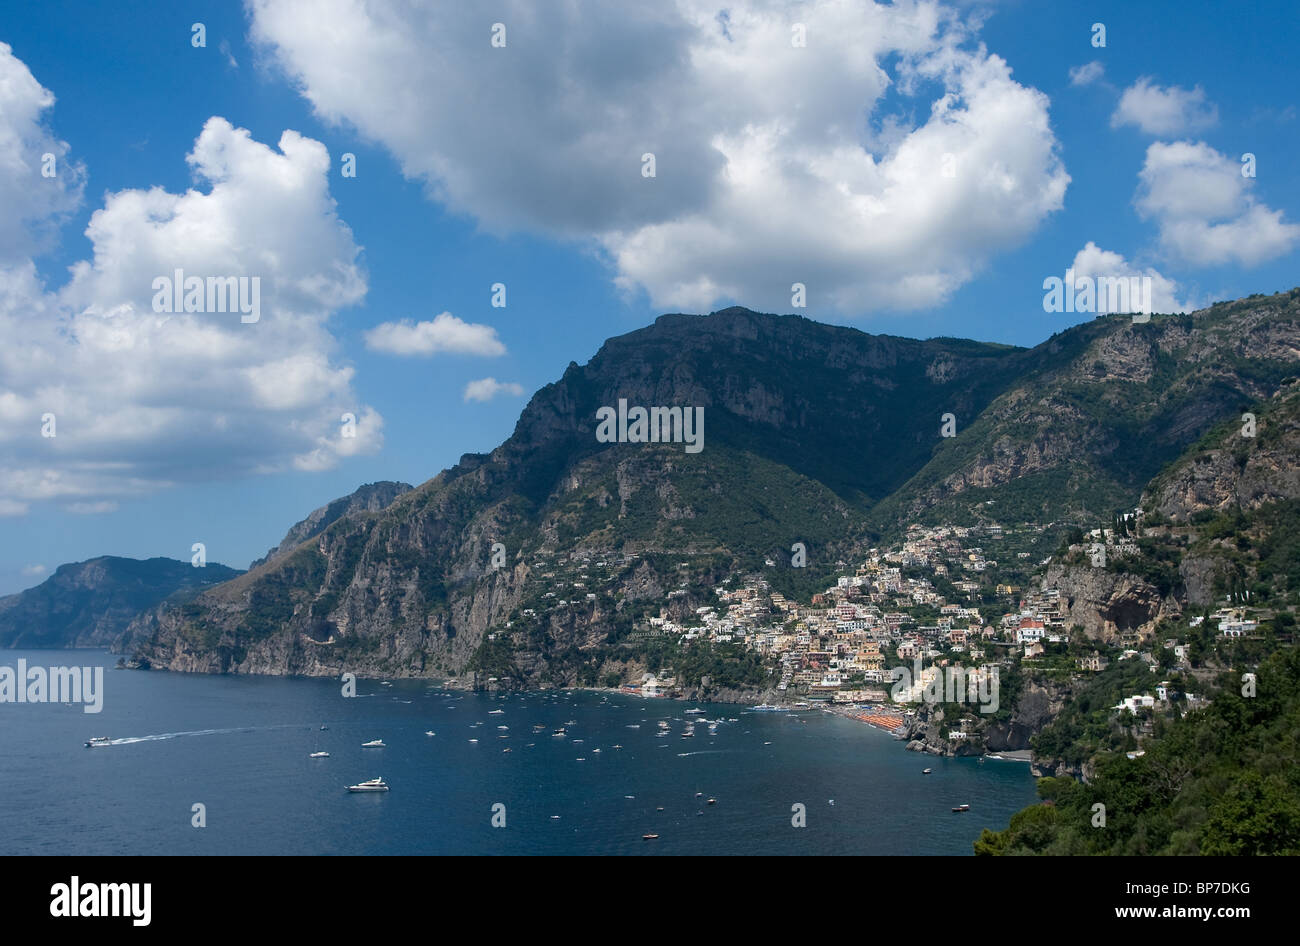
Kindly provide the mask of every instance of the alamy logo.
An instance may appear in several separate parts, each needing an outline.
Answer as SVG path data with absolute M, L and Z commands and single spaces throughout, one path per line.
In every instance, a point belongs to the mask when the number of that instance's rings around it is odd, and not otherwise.
M 81 884 L 78 876 L 73 875 L 69 884 L 60 883 L 52 886 L 50 890 L 52 897 L 50 912 L 53 917 L 132 917 L 134 927 L 148 926 L 151 921 L 151 883 L 121 883 Z
M 704 407 L 627 407 L 627 399 L 619 398 L 617 412 L 613 407 L 603 406 L 597 410 L 596 417 L 599 422 L 596 432 L 597 441 L 603 443 L 685 443 L 685 453 L 699 453 L 703 447 Z
M 1054 276 L 1044 279 L 1043 287 L 1046 291 L 1042 306 L 1045 312 L 1146 313 L 1152 313 L 1152 276 L 1075 276 L 1073 268 L 1066 270 L 1064 279 Z
M 974 703 L 979 705 L 981 714 L 996 713 L 999 707 L 999 672 L 996 666 L 968 669 L 956 664 L 943 668 L 935 666 L 923 668 L 921 658 L 915 658 L 913 672 L 905 666 L 896 667 L 897 676 L 890 695 L 895 702 L 906 703 L 922 702 L 934 704 L 945 703 Z
M 153 311 L 157 313 L 217 313 L 240 312 L 242 323 L 257 323 L 260 318 L 260 277 L 234 276 L 218 277 L 185 276 L 182 269 L 176 269 L 173 277 L 161 276 L 153 279 L 152 288 L 155 292 L 152 302 Z
M 0 665 L 0 703 L 84 703 L 83 712 L 93 714 L 102 711 L 103 683 L 103 667 L 28 667 L 26 659 L 18 659 L 16 668 Z

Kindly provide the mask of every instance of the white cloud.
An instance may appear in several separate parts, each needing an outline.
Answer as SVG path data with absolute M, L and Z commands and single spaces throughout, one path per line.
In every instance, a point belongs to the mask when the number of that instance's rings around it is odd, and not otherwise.
M 35 577 L 43 575 L 47 572 L 47 567 L 42 564 L 29 564 L 21 568 L 20 572 L 23 577 Z
M 1101 249 L 1090 240 L 1076 255 L 1070 267 L 1076 279 L 1126 279 L 1131 276 L 1150 278 L 1151 295 L 1149 311 L 1159 313 L 1190 311 L 1197 307 L 1187 302 L 1180 302 L 1177 297 L 1178 284 L 1151 267 L 1140 267 L 1129 262 L 1122 254 Z M 1138 308 L 1136 301 L 1133 308 Z
M 647 291 L 656 306 L 702 309 L 728 296 L 763 308 L 789 310 L 792 282 L 806 283 L 810 307 L 851 311 L 939 304 L 999 252 L 1021 244 L 1062 201 L 1069 178 L 1060 161 L 1044 94 L 1013 81 L 1007 63 L 976 45 L 954 13 L 931 0 L 906 0 L 890 5 L 837 0 L 729 5 L 725 19 L 705 0 L 658 4 L 554 5 L 542 16 L 531 2 L 504 0 L 488 19 L 471 5 L 423 6 L 358 0 L 250 0 L 253 35 L 326 120 L 347 124 L 393 152 L 408 177 L 425 180 L 432 197 L 495 232 L 526 230 L 593 243 L 613 265 L 621 288 Z M 506 48 L 488 45 L 493 20 L 507 26 Z M 806 26 L 807 48 L 792 46 L 793 23 Z M 655 154 L 656 177 L 642 177 L 642 154 Z
M 506 353 L 506 349 L 491 326 L 466 322 L 444 311 L 431 321 L 413 322 L 409 320 L 383 323 L 367 331 L 364 336 L 367 347 L 373 350 L 399 355 L 426 356 L 441 352 L 487 356 L 498 356 Z
M 43 115 L 54 103 L 54 95 L 39 84 L 25 64 L 14 56 L 10 45 L 0 42 L 0 267 L 20 263 L 32 254 L 48 248 L 57 222 L 80 204 L 85 180 L 84 168 L 67 160 L 68 144 L 57 139 L 44 125 Z M 53 169 L 53 177 L 43 175 L 47 168 Z
M 1134 85 L 1125 90 L 1111 119 L 1111 127 L 1115 128 L 1124 125 L 1135 125 L 1147 134 L 1166 136 L 1204 129 L 1218 123 L 1218 108 L 1207 101 L 1203 90 L 1199 85 L 1190 91 L 1177 86 L 1163 87 L 1154 84 L 1150 77 L 1140 77 Z
M 65 501 L 72 512 L 105 512 L 120 497 L 141 495 L 176 483 L 295 468 L 329 468 L 343 457 L 380 448 L 383 419 L 356 400 L 351 367 L 341 363 L 327 322 L 333 313 L 364 298 L 367 283 L 350 230 L 339 219 L 328 187 L 329 157 L 322 144 L 287 130 L 273 149 L 217 116 L 205 123 L 188 158 L 198 186 L 179 195 L 156 188 L 110 192 L 85 229 L 93 257 L 74 264 L 68 284 L 54 293 L 41 283 L 30 258 L 0 259 L 0 514 L 21 515 L 32 502 Z M 152 282 L 178 269 L 194 276 L 260 277 L 261 319 L 246 325 L 237 313 L 154 313 Z M 31 115 L 53 99 L 4 48 L 0 53 L 0 97 L 25 97 L 28 108 L 0 108 L 0 156 L 31 131 Z M 344 437 L 339 417 L 347 411 L 358 416 L 354 437 Z M 45 414 L 54 414 L 56 436 L 41 436 Z M 38 207 L 52 220 L 61 205 L 47 203 Z M 0 215 L 0 230 L 13 224 L 8 213 Z
M 514 396 L 520 396 L 524 394 L 524 389 L 520 384 L 512 382 L 499 382 L 494 378 L 489 377 L 468 382 L 464 390 L 462 399 L 466 402 L 472 401 L 488 402 L 499 394 L 506 394 Z
M 1143 218 L 1157 221 L 1161 246 L 1169 256 L 1193 265 L 1210 265 L 1236 262 L 1246 266 L 1256 265 L 1289 252 L 1300 238 L 1300 225 L 1284 222 L 1281 213 L 1256 202 L 1253 192 L 1254 179 L 1242 176 L 1242 165 L 1203 143 L 1182 142 L 1150 144 L 1141 173 L 1136 205 Z
M 1070 83 L 1074 86 L 1087 86 L 1101 79 L 1104 74 L 1104 64 L 1096 59 L 1083 65 L 1071 68 L 1069 72 Z

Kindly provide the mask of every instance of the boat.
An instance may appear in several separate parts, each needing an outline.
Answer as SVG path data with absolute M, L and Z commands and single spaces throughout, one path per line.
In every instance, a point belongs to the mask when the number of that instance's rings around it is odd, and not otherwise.
M 659 838 L 658 834 L 651 833 L 643 835 L 643 840 L 654 840 Z
M 389 791 L 389 786 L 384 782 L 382 778 L 375 778 L 348 787 L 348 792 L 384 792 Z
M 377 739 L 362 744 L 362 748 L 385 748 L 385 745 L 381 739 Z
M 476 744 L 478 743 L 478 739 L 476 738 L 471 738 L 467 741 L 472 744 Z
M 489 715 L 503 715 L 505 710 L 496 709 L 489 712 Z
M 110 737 L 93 737 L 84 743 L 85 747 L 89 748 L 100 747 L 106 747 L 111 745 L 112 741 Z
M 433 731 L 425 731 L 425 735 L 431 737 L 436 735 L 437 734 Z
M 781 706 L 763 703 L 751 708 L 753 712 L 773 712 L 784 711 Z
M 619 744 L 615 744 L 611 747 L 614 749 L 622 749 L 623 747 Z
M 330 753 L 326 751 L 319 751 L 317 752 L 313 752 L 309 754 L 309 758 L 329 758 Z
M 691 715 L 695 715 L 702 714 L 705 712 L 703 709 L 695 708 L 691 708 L 693 709 L 686 710 L 684 714 Z
M 717 800 L 716 799 L 716 798 L 711 797 L 707 799 L 707 804 L 710 805 L 715 805 Z
M 555 730 L 552 734 L 553 737 L 562 737 L 566 735 L 566 731 L 563 727 Z
M 320 727 L 320 731 L 324 731 L 328 730 L 328 726 L 323 724 Z
M 931 774 L 932 770 L 931 768 L 924 768 L 922 774 L 927 775 Z
M 971 809 L 969 804 L 963 804 L 952 808 L 952 813 L 958 813 L 967 812 Z

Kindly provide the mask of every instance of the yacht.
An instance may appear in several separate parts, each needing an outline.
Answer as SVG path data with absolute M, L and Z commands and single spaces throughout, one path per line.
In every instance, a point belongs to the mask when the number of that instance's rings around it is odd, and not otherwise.
M 752 711 L 757 712 L 775 712 L 784 710 L 781 706 L 763 703 L 756 706 L 752 707 Z
M 932 770 L 931 768 L 924 768 L 922 774 L 927 775 L 931 774 Z
M 970 804 L 963 804 L 952 808 L 952 813 L 958 813 L 969 812 L 970 808 Z
M 381 739 L 377 739 L 362 744 L 362 748 L 384 748 L 386 747 L 384 743 Z
M 685 715 L 696 715 L 705 713 L 705 710 L 698 708 L 693 708 L 685 711 Z
M 436 735 L 435 731 L 429 730 L 431 731 L 425 731 L 425 735 L 431 737 Z
M 496 709 L 489 712 L 489 715 L 503 715 L 505 710 Z
M 85 747 L 89 748 L 100 747 L 106 747 L 111 745 L 112 741 L 110 737 L 93 737 L 84 743 Z
M 309 754 L 309 758 L 317 759 L 318 758 L 329 758 L 330 753 L 326 751 L 317 751 Z
M 389 791 L 389 786 L 384 782 L 382 778 L 375 778 L 348 787 L 349 792 L 384 792 Z

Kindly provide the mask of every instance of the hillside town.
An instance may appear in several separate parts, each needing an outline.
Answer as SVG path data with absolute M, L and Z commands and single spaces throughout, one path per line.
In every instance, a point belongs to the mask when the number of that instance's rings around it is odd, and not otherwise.
M 840 563 L 834 582 L 801 603 L 774 589 L 776 562 L 768 557 L 762 570 L 731 576 L 707 593 L 686 583 L 665 592 L 657 614 L 647 614 L 631 639 L 671 644 L 668 654 L 685 654 L 701 646 L 753 653 L 767 666 L 774 703 L 820 706 L 901 735 L 914 725 L 920 703 L 967 704 L 969 725 L 954 721 L 943 728 L 945 741 L 962 740 L 976 721 L 999 710 L 999 675 L 1021 668 L 1057 670 L 1077 677 L 1101 673 L 1114 663 L 1130 661 L 1150 669 L 1150 684 L 1122 698 L 1113 711 L 1144 718 L 1177 700 L 1184 708 L 1195 705 L 1198 696 L 1172 671 L 1189 669 L 1189 643 L 1180 637 L 1128 629 L 1100 641 L 1069 622 L 1062 590 L 1042 576 L 1054 556 L 1028 551 L 1038 529 L 992 526 L 913 526 L 898 546 L 869 549 L 860 563 Z M 535 606 L 523 609 L 518 617 L 531 622 L 557 613 L 598 607 L 615 570 L 634 566 L 638 556 L 611 553 L 534 561 L 536 580 L 546 586 Z M 1065 551 L 1094 569 L 1139 553 L 1129 528 L 1083 531 Z M 1226 640 L 1248 636 L 1259 627 L 1250 607 L 1236 603 L 1186 620 L 1187 631 L 1208 627 Z M 680 695 L 689 690 L 669 659 L 635 679 L 618 679 L 621 690 L 651 698 Z

